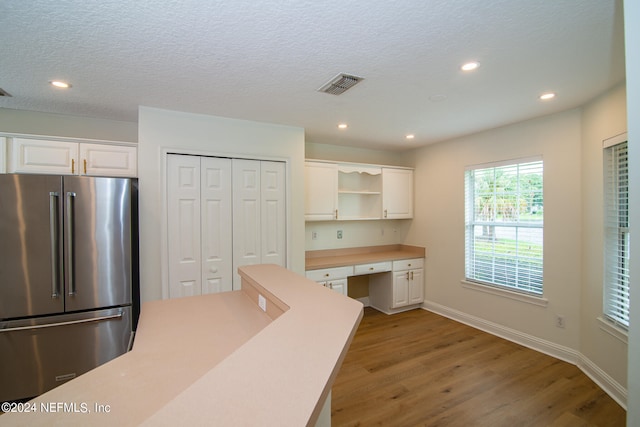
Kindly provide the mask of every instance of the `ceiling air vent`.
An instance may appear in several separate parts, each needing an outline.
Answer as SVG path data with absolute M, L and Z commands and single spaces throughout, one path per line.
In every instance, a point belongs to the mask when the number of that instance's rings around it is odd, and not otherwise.
M 344 74 L 344 73 L 338 75 L 322 86 L 318 91 L 334 95 L 339 95 L 351 88 L 365 78 L 352 75 Z
M 0 97 L 11 97 L 13 96 L 1 88 L 0 89 Z

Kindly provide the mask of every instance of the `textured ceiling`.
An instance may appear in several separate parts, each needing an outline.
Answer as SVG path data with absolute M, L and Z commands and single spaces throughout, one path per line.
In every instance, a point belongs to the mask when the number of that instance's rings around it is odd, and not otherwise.
M 0 107 L 78 115 L 136 122 L 138 105 L 304 127 L 307 141 L 387 149 L 405 149 L 579 106 L 625 79 L 622 7 L 620 0 L 297 0 L 171 0 L 3 0 L 0 6 L 0 87 L 14 96 L 0 98 Z M 366 78 L 340 97 L 315 91 L 341 71 Z M 462 73 L 458 66 L 469 60 L 478 60 L 482 66 L 473 73 Z M 51 87 L 48 80 L 67 79 L 74 86 L 65 92 Z M 536 98 L 547 89 L 558 93 L 554 101 L 542 102 Z M 337 130 L 337 122 L 348 122 L 348 130 Z M 403 139 L 408 132 L 417 135 L 413 142 Z

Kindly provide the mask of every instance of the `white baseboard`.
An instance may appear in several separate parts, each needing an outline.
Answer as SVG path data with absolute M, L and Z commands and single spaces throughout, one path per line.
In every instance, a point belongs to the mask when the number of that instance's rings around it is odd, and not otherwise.
M 611 397 L 626 410 L 627 390 L 605 372 L 578 351 L 554 343 L 480 318 L 430 301 L 425 301 L 422 308 L 427 310 L 475 328 L 551 356 L 575 365 L 604 390 Z
M 597 384 L 622 407 L 627 411 L 627 389 L 621 385 L 605 372 L 589 359 L 581 354 L 581 358 L 577 365 L 583 372 Z

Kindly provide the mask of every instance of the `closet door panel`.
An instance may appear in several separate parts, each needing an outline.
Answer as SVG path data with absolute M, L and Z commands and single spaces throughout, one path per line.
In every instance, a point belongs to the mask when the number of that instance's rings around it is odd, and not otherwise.
M 285 197 L 286 193 L 285 163 L 281 162 L 261 161 L 261 240 L 262 244 L 261 251 L 261 263 L 266 263 L 275 264 L 286 267 L 286 201 Z
M 260 161 L 237 159 L 232 159 L 233 217 L 233 290 L 241 289 L 241 280 L 237 272 L 238 266 L 257 264 L 261 263 L 260 251 L 261 247 L 260 236 L 261 206 Z
M 232 291 L 233 272 L 232 265 L 232 236 L 231 159 L 207 157 L 201 157 L 201 232 L 202 246 L 201 250 L 202 258 L 202 294 Z
M 167 190 L 168 216 L 169 298 L 197 295 L 201 294 L 201 247 L 200 236 L 201 232 L 200 223 L 200 161 L 198 157 L 178 155 L 167 155 L 167 163 L 168 185 Z

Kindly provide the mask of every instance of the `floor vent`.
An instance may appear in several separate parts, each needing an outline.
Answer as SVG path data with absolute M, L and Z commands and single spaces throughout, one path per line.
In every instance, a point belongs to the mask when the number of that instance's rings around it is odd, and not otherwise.
M 322 86 L 318 91 L 334 95 L 339 95 L 351 88 L 365 78 L 352 75 L 344 74 L 344 73 L 338 75 Z
M 0 89 L 0 97 L 11 97 L 13 96 L 1 88 Z

